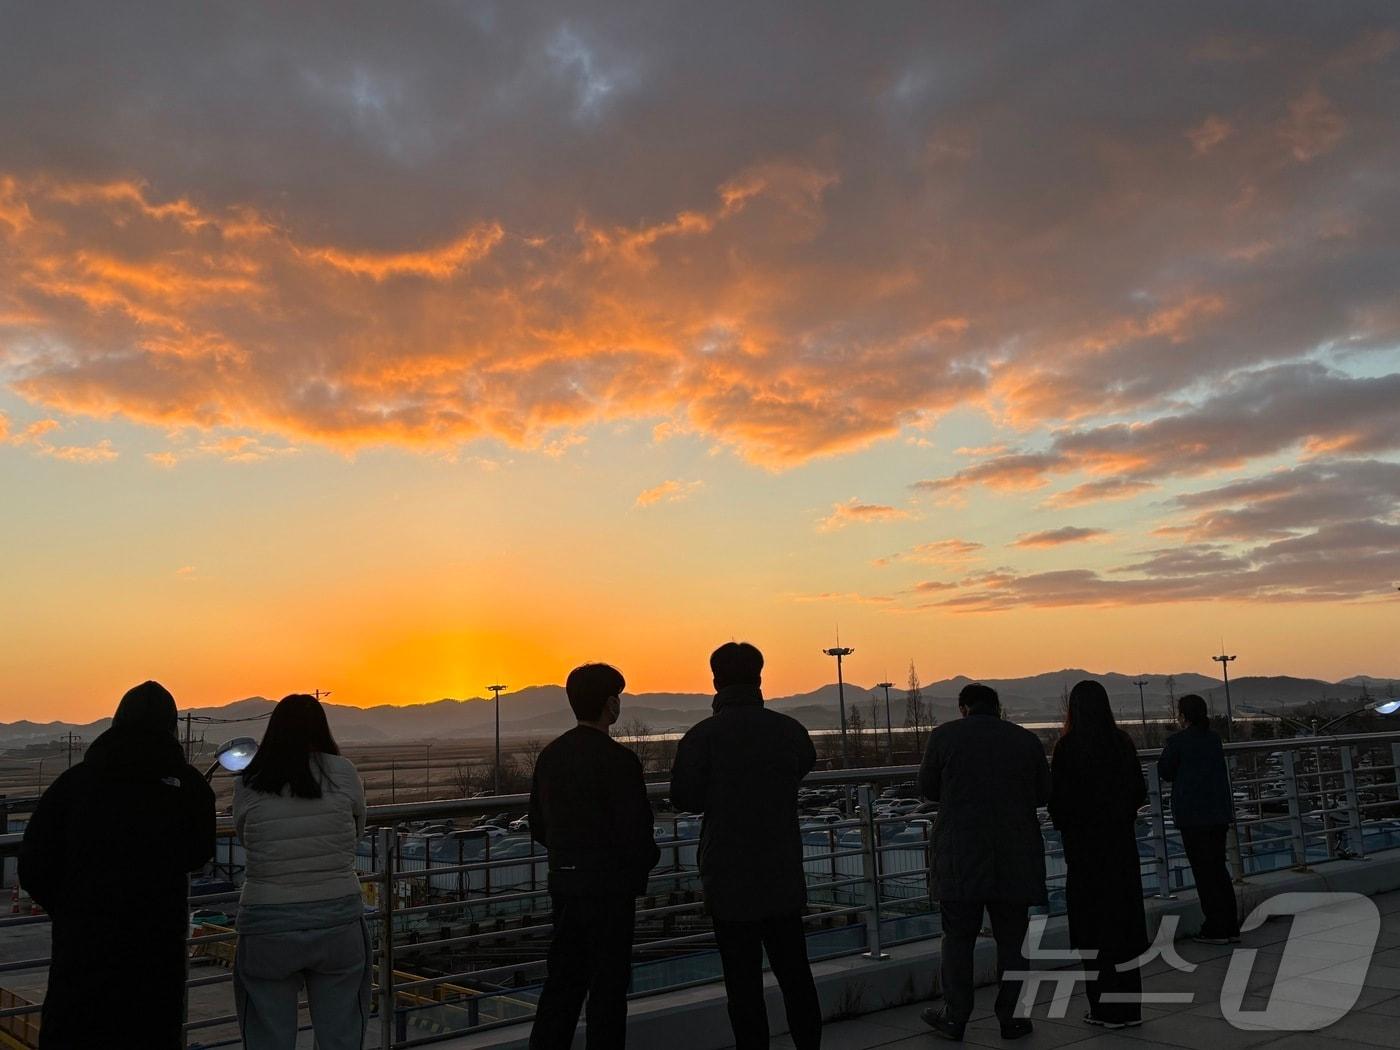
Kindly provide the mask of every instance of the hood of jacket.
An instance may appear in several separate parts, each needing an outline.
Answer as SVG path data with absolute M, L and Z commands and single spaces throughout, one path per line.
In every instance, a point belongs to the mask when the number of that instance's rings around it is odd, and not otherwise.
M 761 687 L 752 685 L 733 685 L 721 689 L 716 693 L 712 702 L 712 712 L 717 713 L 725 707 L 763 705 L 763 699 Z
M 140 726 L 115 726 L 100 734 L 88 749 L 84 761 L 100 778 L 124 782 L 145 781 L 181 775 L 187 767 L 182 747 L 177 739 L 168 733 Z

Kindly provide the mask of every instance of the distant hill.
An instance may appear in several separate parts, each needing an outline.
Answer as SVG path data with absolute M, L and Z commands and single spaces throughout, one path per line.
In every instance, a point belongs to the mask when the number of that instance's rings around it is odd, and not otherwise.
M 1167 675 L 1145 675 L 1141 704 L 1135 676 L 1066 669 L 1022 678 L 980 680 L 998 690 L 1008 714 L 1021 721 L 1051 721 L 1060 718 L 1064 695 L 1079 680 L 1092 677 L 1104 684 L 1120 719 L 1136 720 L 1144 705 L 1149 719 L 1168 718 L 1171 694 L 1201 693 L 1215 710 L 1223 710 L 1224 694 L 1222 681 L 1194 673 L 1176 674 L 1169 690 Z M 463 700 L 445 699 L 418 704 L 361 708 L 325 703 L 332 729 L 340 741 L 359 744 L 485 738 L 493 732 L 495 713 L 490 697 Z M 1326 699 L 1354 700 L 1364 695 L 1387 696 L 1392 680 L 1358 675 L 1338 683 L 1284 676 L 1244 677 L 1230 681 L 1233 702 L 1299 704 Z M 562 686 L 538 685 L 503 694 L 501 701 L 502 735 L 516 737 L 557 733 L 574 724 Z M 643 693 L 624 696 L 623 722 L 639 719 L 656 732 L 683 731 L 710 713 L 711 695 L 695 693 Z M 191 715 L 228 721 L 193 723 L 193 734 L 215 742 L 245 735 L 259 736 L 273 701 L 254 696 L 221 706 L 192 709 Z M 767 699 L 774 708 L 794 716 L 810 729 L 838 728 L 838 687 L 834 682 L 809 692 Z M 72 730 L 88 742 L 111 725 L 108 718 L 85 724 L 23 721 L 0 725 L 0 747 L 17 747 L 53 741 Z M 923 684 L 921 692 L 939 720 L 955 717 L 957 692 L 974 679 L 961 676 Z M 883 692 L 866 685 L 845 684 L 846 709 L 858 708 L 868 722 L 874 697 L 880 724 L 884 722 Z M 903 689 L 890 689 L 891 710 L 895 726 L 903 725 L 906 695 Z

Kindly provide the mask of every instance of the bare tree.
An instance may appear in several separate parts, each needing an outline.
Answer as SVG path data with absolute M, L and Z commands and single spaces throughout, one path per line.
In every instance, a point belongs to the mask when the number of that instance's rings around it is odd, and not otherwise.
M 476 791 L 481 789 L 482 782 L 486 779 L 484 768 L 477 766 L 471 766 L 464 762 L 459 761 L 453 767 L 449 778 L 449 782 L 458 797 L 464 798 L 469 797 Z
M 860 767 L 864 764 L 866 740 L 864 734 L 865 723 L 860 714 L 858 705 L 853 705 L 847 721 L 848 749 L 850 759 L 854 767 Z
M 914 732 L 914 747 L 916 752 L 922 751 L 922 735 L 932 724 L 931 710 L 922 697 L 920 680 L 913 659 L 909 666 L 904 726 Z
M 517 756 L 527 777 L 532 777 L 540 753 L 546 744 L 540 736 L 532 735 L 523 739 L 517 749 Z
M 636 754 L 641 763 L 644 776 L 650 769 L 656 749 L 656 741 L 652 739 L 654 732 L 651 726 L 639 718 L 634 716 L 621 726 L 620 737 L 626 741 Z

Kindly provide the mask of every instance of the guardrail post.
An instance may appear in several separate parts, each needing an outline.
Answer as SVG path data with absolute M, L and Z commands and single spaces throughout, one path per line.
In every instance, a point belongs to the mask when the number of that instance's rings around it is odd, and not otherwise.
M 379 830 L 380 853 L 383 863 L 380 886 L 380 916 L 381 924 L 379 1002 L 381 1041 L 381 1050 L 392 1050 L 394 1043 L 394 1016 L 395 1012 L 393 922 L 396 886 L 394 876 L 394 827 L 384 827 Z
M 1295 752 L 1291 749 L 1284 749 L 1282 756 L 1282 765 L 1285 778 L 1285 786 L 1291 836 L 1291 843 L 1295 869 L 1302 871 L 1309 870 L 1307 864 L 1306 841 L 1301 811 L 1299 787 L 1296 769 Z
M 1150 815 L 1154 848 L 1154 856 L 1158 886 L 1157 898 L 1164 900 L 1175 899 L 1172 892 L 1168 845 L 1165 823 L 1165 813 L 1161 781 L 1155 761 L 1146 763 L 1146 776 L 1151 811 Z
M 1365 849 L 1357 782 L 1355 768 L 1355 753 L 1353 745 L 1347 744 L 1339 748 L 1345 804 L 1347 810 L 1349 837 L 1348 850 L 1350 855 L 1358 859 L 1365 859 Z
M 1239 884 L 1245 882 L 1245 869 L 1239 839 L 1236 808 L 1233 785 L 1238 756 L 1227 753 L 1227 787 L 1231 800 L 1231 819 L 1227 832 L 1227 846 L 1231 864 L 1234 870 L 1234 883 Z
M 1391 760 L 1393 784 L 1396 792 L 1396 802 L 1400 804 L 1400 742 L 1391 743 Z
M 864 957 L 874 960 L 886 960 L 889 956 L 881 950 L 880 909 L 880 886 L 878 836 L 878 828 L 873 808 L 874 791 L 871 784 L 859 784 L 858 794 L 862 815 L 861 833 L 864 850 L 863 860 L 866 897 L 866 951 Z

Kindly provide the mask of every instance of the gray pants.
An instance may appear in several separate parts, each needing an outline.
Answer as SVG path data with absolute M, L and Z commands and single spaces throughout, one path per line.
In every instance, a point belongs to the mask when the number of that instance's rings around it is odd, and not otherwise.
M 245 1050 L 293 1050 L 298 1036 L 297 1002 L 304 983 L 318 1050 L 361 1050 L 368 1023 L 371 980 L 369 932 L 363 920 L 324 929 L 242 935 L 238 938 L 234 971 L 235 1002 Z

